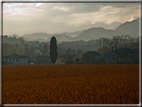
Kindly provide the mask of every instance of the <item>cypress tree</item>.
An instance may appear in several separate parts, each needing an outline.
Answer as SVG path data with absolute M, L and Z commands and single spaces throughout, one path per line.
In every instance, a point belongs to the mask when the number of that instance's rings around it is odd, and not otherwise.
M 57 55 L 57 49 L 56 38 L 54 37 L 52 37 L 50 41 L 50 59 L 53 64 L 55 64 L 57 57 L 58 53 Z

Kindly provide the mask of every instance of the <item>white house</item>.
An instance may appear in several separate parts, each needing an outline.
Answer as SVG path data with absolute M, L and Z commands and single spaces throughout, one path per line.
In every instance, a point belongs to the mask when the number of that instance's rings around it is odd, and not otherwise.
M 28 60 L 26 59 L 29 57 L 15 54 L 11 54 L 13 55 L 3 57 L 3 61 L 7 64 L 5 65 L 27 65 L 28 64 Z

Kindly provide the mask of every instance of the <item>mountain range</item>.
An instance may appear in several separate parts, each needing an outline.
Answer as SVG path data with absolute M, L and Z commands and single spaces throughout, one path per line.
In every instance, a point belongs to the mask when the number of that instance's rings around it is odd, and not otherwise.
M 56 37 L 56 38 L 58 42 L 67 41 L 67 42 L 70 41 L 74 41 L 73 37 L 66 36 L 65 34 L 55 34 L 51 36 L 46 40 L 49 41 L 50 41 L 53 36 Z
M 54 36 L 55 36 L 58 42 L 67 41 L 73 41 L 82 40 L 87 41 L 93 39 L 97 39 L 101 37 L 109 38 L 117 35 L 122 35 L 123 33 L 123 35 L 127 34 L 134 37 L 138 37 L 139 35 L 139 18 L 136 18 L 138 19 L 128 22 L 128 21 L 119 25 L 118 27 L 113 30 L 105 29 L 101 27 L 92 28 L 85 30 L 80 31 L 72 32 L 71 33 L 67 32 L 52 34 L 45 33 L 39 32 L 41 33 L 24 34 L 23 37 L 24 38 L 29 41 L 29 40 L 46 41 L 50 41 L 51 37 Z M 17 38 L 18 36 L 19 35 L 14 34 L 15 35 L 16 35 Z

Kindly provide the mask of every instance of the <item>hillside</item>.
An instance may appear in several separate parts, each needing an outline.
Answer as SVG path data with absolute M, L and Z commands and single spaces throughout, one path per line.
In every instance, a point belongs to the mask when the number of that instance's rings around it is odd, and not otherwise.
M 134 37 L 139 36 L 139 18 L 137 18 L 137 19 L 130 22 L 128 22 L 128 21 L 122 24 L 115 29 L 116 32 L 119 32 L 123 34 L 129 34 L 131 36 L 136 36 Z
M 47 39 L 51 34 L 44 33 L 40 32 L 42 33 L 36 33 L 28 34 L 24 34 L 23 37 L 24 38 L 28 40 L 36 40 L 38 38 L 43 39 Z
M 87 41 L 93 39 L 97 39 L 101 37 L 108 37 L 109 38 L 113 36 L 114 35 L 118 34 L 118 33 L 112 30 L 108 30 L 101 27 L 97 27 L 99 28 L 91 28 L 87 30 L 86 30 L 76 37 L 73 39 L 78 40 L 83 40 Z
M 14 37 L 19 38 L 20 36 L 16 34 L 11 34 L 13 35 L 8 35 L 8 37 Z
M 54 36 L 58 39 L 59 42 L 66 41 L 73 41 L 82 40 L 87 41 L 93 39 L 97 39 L 103 37 L 107 38 L 111 38 L 111 37 L 116 35 L 120 35 L 124 34 L 123 35 L 127 34 L 134 37 L 138 37 L 139 35 L 139 18 L 136 19 L 130 22 L 126 22 L 120 25 L 114 30 L 105 29 L 101 27 L 91 28 L 85 30 L 72 32 L 69 33 L 69 32 L 58 33 L 54 34 L 42 33 L 38 33 L 26 34 L 22 36 L 27 40 L 35 40 L 44 41 L 46 40 L 49 41 L 53 35 Z M 13 36 L 15 35 L 17 37 L 19 36 L 15 34 L 12 35 L 10 36 Z
M 86 30 L 76 37 L 73 39 L 78 40 L 83 40 L 87 41 L 92 39 L 96 39 L 102 37 L 109 38 L 116 35 L 123 35 L 121 34 L 125 35 L 127 34 L 131 36 L 138 37 L 139 35 L 139 18 L 137 18 L 137 19 L 130 22 L 126 22 L 117 27 L 115 30 L 111 30 L 105 29 L 101 27 L 93 28 L 89 28 L 91 29 Z
M 46 40 L 49 41 L 50 41 L 53 36 L 56 37 L 56 38 L 58 42 L 67 41 L 73 41 L 73 38 L 65 35 L 66 34 L 56 34 L 51 36 Z
M 82 33 L 84 30 L 81 31 L 71 32 L 70 33 L 66 32 L 64 32 L 64 34 L 70 37 L 75 37 Z

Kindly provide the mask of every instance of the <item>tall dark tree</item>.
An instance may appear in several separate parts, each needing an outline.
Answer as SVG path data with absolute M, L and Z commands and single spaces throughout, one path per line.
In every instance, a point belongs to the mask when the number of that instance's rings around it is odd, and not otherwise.
M 55 64 L 56 60 L 58 55 L 57 50 L 56 38 L 54 37 L 52 37 L 50 41 L 50 59 L 53 64 Z

